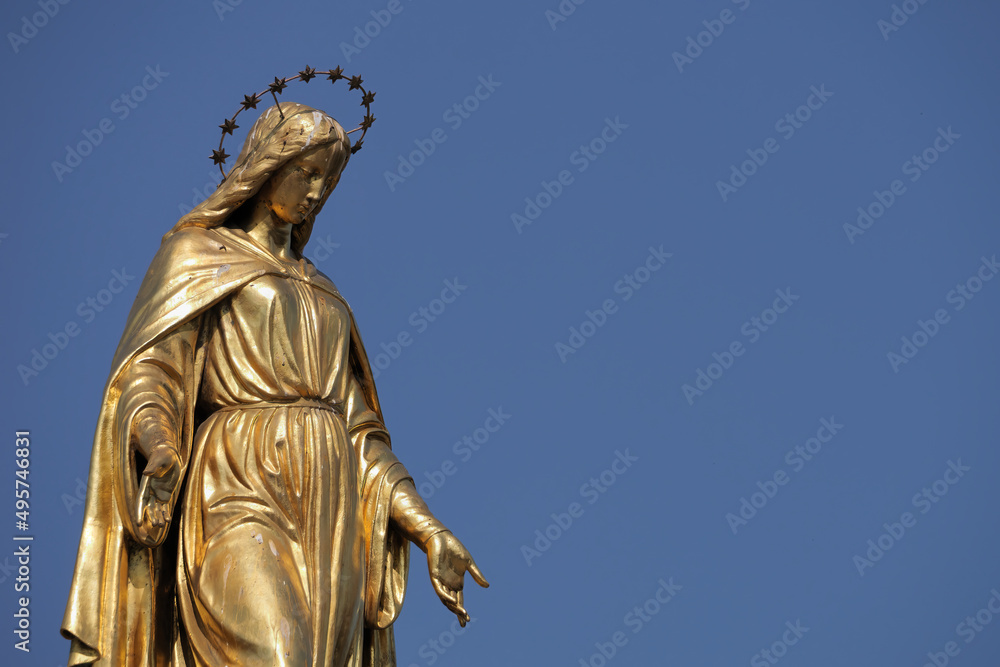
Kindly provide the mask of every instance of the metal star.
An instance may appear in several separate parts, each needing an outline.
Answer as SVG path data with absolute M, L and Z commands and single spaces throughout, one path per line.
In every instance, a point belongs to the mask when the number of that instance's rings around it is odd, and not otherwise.
M 234 129 L 238 129 L 239 127 L 234 121 L 230 119 L 226 119 L 223 124 L 219 126 L 223 131 L 223 135 L 228 134 L 232 135 Z
M 251 108 L 256 109 L 256 106 L 260 99 L 259 94 L 255 94 L 251 96 L 244 95 L 244 100 L 241 104 L 244 111 Z
M 213 154 L 211 157 L 213 163 L 217 165 L 221 163 L 225 163 L 226 159 L 230 156 L 224 150 L 213 150 Z
M 328 79 L 335 83 L 338 79 L 344 78 L 343 73 L 343 69 L 339 66 L 329 72 Z
M 370 114 L 366 114 L 363 120 L 360 125 L 363 130 L 367 130 L 373 123 L 377 119 L 369 113 Z
M 316 70 L 312 68 L 307 65 L 305 69 L 299 72 L 301 79 L 304 83 L 308 83 L 310 80 L 316 76 Z
M 359 89 L 363 81 L 361 77 L 356 75 L 350 78 L 349 83 L 349 90 Z
M 269 91 L 276 94 L 281 94 L 282 90 L 287 86 L 284 79 L 280 79 L 276 76 L 273 83 L 269 84 Z
M 368 92 L 363 95 L 361 104 L 365 106 L 373 102 L 376 93 L 372 92 Z

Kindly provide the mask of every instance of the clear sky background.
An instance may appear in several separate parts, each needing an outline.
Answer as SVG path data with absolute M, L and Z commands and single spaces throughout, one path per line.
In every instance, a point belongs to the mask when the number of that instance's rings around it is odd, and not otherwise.
M 370 355 L 381 363 L 377 383 L 394 446 L 436 513 L 470 549 L 493 586 L 465 596 L 474 621 L 462 634 L 431 590 L 422 553 L 414 548 L 407 602 L 395 627 L 399 665 L 745 665 L 919 667 L 934 657 L 962 667 L 993 667 L 1000 658 L 1000 566 L 997 532 L 997 315 L 1000 296 L 996 216 L 998 5 L 984 2 L 929 0 L 893 3 L 865 1 L 560 2 L 243 2 L 99 3 L 43 1 L 13 0 L 3 4 L 6 152 L 1 250 L 6 315 L 0 344 L 5 452 L 0 459 L 8 547 L 0 548 L 0 650 L 5 664 L 64 665 L 69 643 L 59 636 L 83 516 L 80 502 L 102 390 L 130 305 L 161 236 L 214 186 L 210 153 L 242 97 L 307 66 L 361 75 L 375 93 L 375 125 L 319 218 L 307 253 L 351 301 Z M 14 534 L 32 534 L 30 655 L 14 650 Z M 282 98 L 323 108 L 350 129 L 362 120 L 358 92 L 317 80 L 289 85 Z M 14 529 L 15 430 L 31 430 L 30 530 Z M 235 155 L 254 116 L 249 113 L 226 149 Z M 440 311 L 446 281 L 459 284 L 460 296 Z M 508 415 L 494 433 L 484 431 L 491 410 Z M 396 350 L 391 343 L 404 331 L 412 344 Z

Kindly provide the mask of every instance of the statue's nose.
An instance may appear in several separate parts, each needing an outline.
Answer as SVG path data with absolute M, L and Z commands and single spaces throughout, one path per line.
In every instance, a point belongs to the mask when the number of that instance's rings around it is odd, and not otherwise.
M 318 181 L 311 187 L 307 195 L 307 200 L 312 204 L 316 203 L 320 198 L 322 194 L 324 187 L 324 181 Z

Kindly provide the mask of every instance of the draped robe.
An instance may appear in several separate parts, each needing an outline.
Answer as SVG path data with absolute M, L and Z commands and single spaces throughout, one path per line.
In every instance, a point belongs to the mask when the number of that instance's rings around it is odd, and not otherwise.
M 286 263 L 258 246 L 242 230 L 191 228 L 176 231 L 163 242 L 143 281 L 112 364 L 95 435 L 82 536 L 62 633 L 72 641 L 69 664 L 124 665 L 321 665 L 381 667 L 396 665 L 391 625 L 403 604 L 408 566 L 408 543 L 389 521 L 393 492 L 409 475 L 391 452 L 367 358 L 351 311 L 331 281 L 306 260 Z M 137 504 L 141 462 L 135 461 L 133 423 L 142 410 L 161 410 L 174 429 L 184 480 L 166 539 L 160 547 L 146 548 L 137 542 Z

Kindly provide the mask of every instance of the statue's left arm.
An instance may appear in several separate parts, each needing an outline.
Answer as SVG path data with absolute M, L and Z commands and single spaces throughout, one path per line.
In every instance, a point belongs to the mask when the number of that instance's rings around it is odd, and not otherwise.
M 457 615 L 461 626 L 465 625 L 470 619 L 464 607 L 462 590 L 466 570 L 482 587 L 489 585 L 466 548 L 433 514 L 418 492 L 412 478 L 391 450 L 389 436 L 377 414 L 366 402 L 360 384 L 352 377 L 348 394 L 346 417 L 351 435 L 360 446 L 363 487 L 367 486 L 371 471 L 377 468 L 393 470 L 395 480 L 389 500 L 389 518 L 392 528 L 427 554 L 429 575 L 435 591 L 447 608 Z

